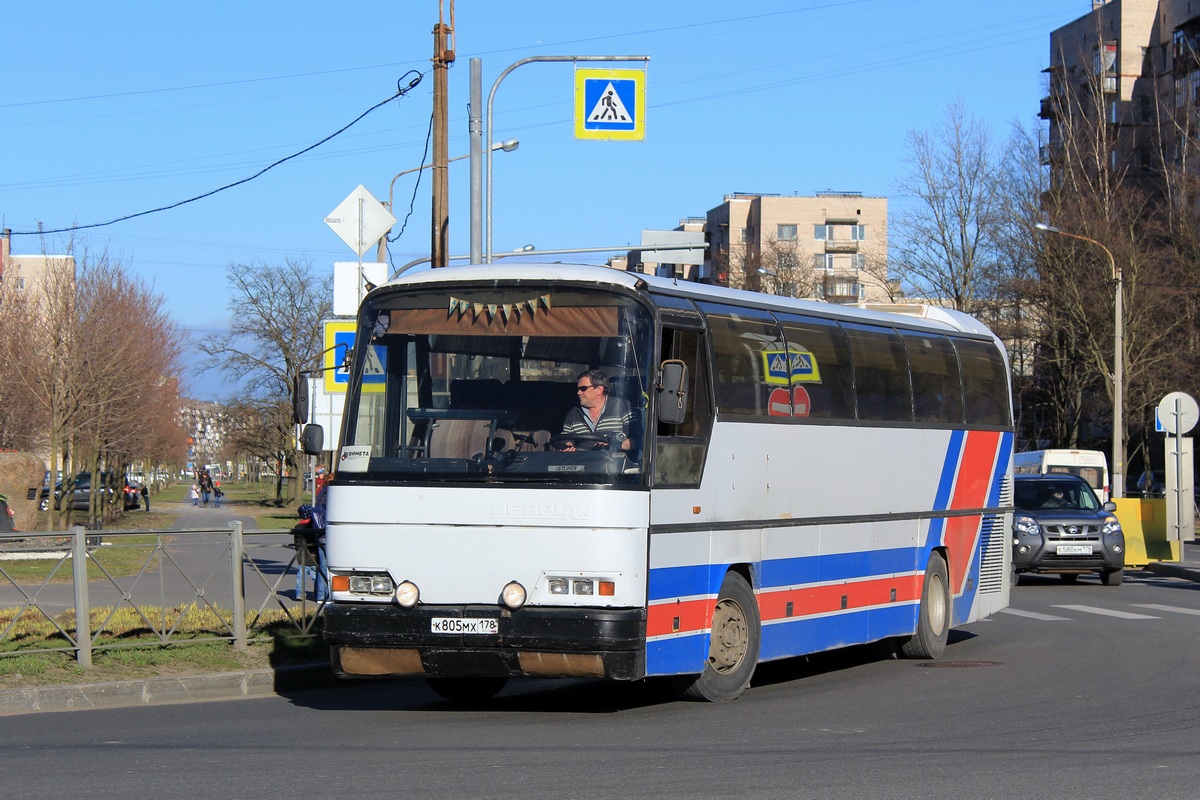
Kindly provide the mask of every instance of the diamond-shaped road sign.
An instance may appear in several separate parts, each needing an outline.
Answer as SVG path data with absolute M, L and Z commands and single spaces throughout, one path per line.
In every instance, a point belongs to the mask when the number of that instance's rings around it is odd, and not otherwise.
M 383 204 L 376 200 L 361 183 L 325 219 L 326 224 L 360 257 L 382 237 L 395 224 L 396 219 Z

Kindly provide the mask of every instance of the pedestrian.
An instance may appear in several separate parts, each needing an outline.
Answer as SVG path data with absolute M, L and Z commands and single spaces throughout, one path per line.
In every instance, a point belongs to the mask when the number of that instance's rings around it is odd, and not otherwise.
M 198 507 L 200 495 L 199 486 L 195 483 L 193 483 L 190 489 L 190 496 L 192 501 L 193 507 Z
M 140 492 L 145 512 L 150 512 L 150 506 L 149 493 L 147 484 L 143 482 L 140 487 Z
M 200 480 L 200 489 L 203 506 L 207 508 L 211 493 L 211 479 L 208 472 L 204 471 L 201 475 Z
M 221 507 L 221 499 L 224 495 L 220 485 L 220 481 L 214 481 L 213 493 L 217 509 Z

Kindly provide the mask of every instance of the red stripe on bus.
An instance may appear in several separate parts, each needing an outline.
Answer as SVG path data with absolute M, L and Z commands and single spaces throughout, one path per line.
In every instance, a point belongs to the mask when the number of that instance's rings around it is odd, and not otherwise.
M 693 632 L 711 629 L 713 610 L 715 606 L 715 600 L 708 598 L 704 599 L 670 602 L 651 605 L 647 611 L 647 637 Z
M 975 431 L 968 433 L 950 506 L 951 509 L 979 508 L 986 504 L 998 448 L 1002 434 L 998 432 Z M 946 520 L 945 542 L 949 555 L 949 578 L 954 594 L 961 594 L 964 590 L 969 565 L 975 551 L 981 529 L 982 515 L 964 517 L 952 517 Z
M 923 577 L 915 574 L 859 582 L 821 586 L 809 586 L 759 593 L 758 600 L 761 620 L 765 622 L 810 616 L 846 610 L 882 606 L 894 603 L 911 603 L 920 599 Z M 702 599 L 650 605 L 647 616 L 647 636 L 651 637 L 710 630 L 716 600 Z M 789 602 L 793 605 L 789 615 L 787 606 Z

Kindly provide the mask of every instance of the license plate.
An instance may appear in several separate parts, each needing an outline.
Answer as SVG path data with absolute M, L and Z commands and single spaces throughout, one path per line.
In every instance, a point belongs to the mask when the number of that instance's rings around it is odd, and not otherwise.
M 431 618 L 431 632 L 437 634 L 462 634 L 469 635 L 496 634 L 498 630 L 498 620 L 494 618 Z
M 1093 555 L 1093 545 L 1058 545 L 1056 551 L 1057 555 Z

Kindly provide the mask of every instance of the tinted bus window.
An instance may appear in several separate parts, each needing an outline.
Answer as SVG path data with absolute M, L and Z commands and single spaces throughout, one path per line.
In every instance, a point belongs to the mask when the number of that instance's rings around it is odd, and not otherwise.
M 808 407 L 802 409 L 798 403 L 793 408 L 794 418 L 841 419 L 855 419 L 855 402 L 849 345 L 845 334 L 835 322 L 807 318 L 778 315 L 792 363 L 792 387 L 793 400 L 797 395 L 796 387 L 801 387 L 800 397 L 807 395 Z
M 954 343 L 958 351 L 963 380 L 966 423 L 970 425 L 1011 425 L 1008 375 L 1001 355 L 993 344 L 957 338 Z
M 962 388 L 956 351 L 947 337 L 906 332 L 903 336 L 906 344 L 912 375 L 914 399 L 914 416 L 916 421 L 961 424 L 963 420 Z
M 912 391 L 908 364 L 903 339 L 892 329 L 873 329 L 851 325 L 844 325 L 851 344 L 859 420 L 911 421 L 913 417 L 912 406 Z
M 784 347 L 782 337 L 771 316 L 765 311 L 758 312 L 727 307 L 706 306 L 704 310 L 713 341 L 715 373 L 714 378 L 717 406 L 723 413 L 767 415 L 766 403 L 770 387 L 764 365 L 764 354 L 773 351 L 782 351 Z

